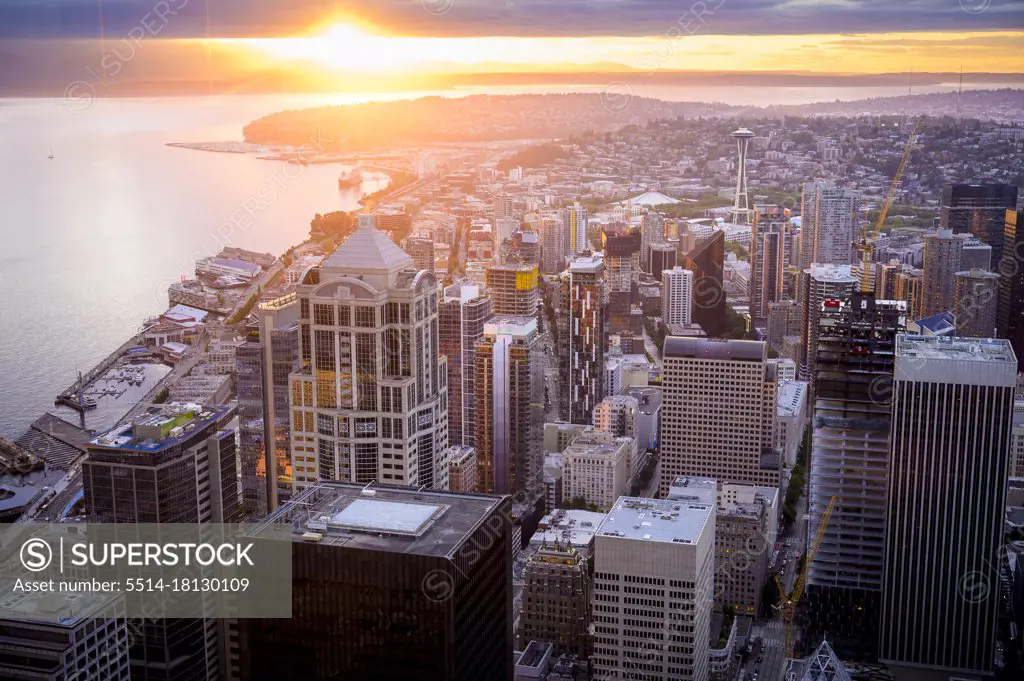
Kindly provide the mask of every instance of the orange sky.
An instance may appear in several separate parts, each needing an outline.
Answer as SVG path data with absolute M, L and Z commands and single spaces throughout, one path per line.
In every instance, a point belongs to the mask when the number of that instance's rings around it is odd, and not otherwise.
M 914 71 L 923 72 L 967 72 L 1014 73 L 1022 71 L 1021 47 L 1024 43 L 1024 31 L 797 35 L 696 35 L 679 38 L 657 37 L 414 37 L 392 36 L 366 25 L 340 20 L 327 23 L 304 37 L 218 40 L 220 44 L 239 46 L 252 57 L 270 64 L 299 61 L 348 73 L 379 73 L 400 74 L 535 70 L 538 65 L 551 69 L 565 64 L 576 69 L 597 63 L 603 71 L 611 63 L 638 70 L 765 71 L 796 71 L 861 74 Z

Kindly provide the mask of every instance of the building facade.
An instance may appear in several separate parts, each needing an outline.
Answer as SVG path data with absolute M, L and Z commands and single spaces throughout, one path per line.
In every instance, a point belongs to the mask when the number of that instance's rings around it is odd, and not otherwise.
M 592 658 L 595 678 L 671 679 L 706 681 L 708 677 L 709 632 L 712 603 L 708 597 L 713 587 L 715 531 L 714 505 L 621 497 L 598 529 L 595 539 L 594 589 L 593 593 L 594 651 Z
M 978 269 L 956 272 L 954 284 L 954 300 L 953 309 L 956 327 L 956 337 L 990 338 L 996 337 L 997 330 L 1000 275 Z
M 859 280 L 850 266 L 828 265 L 814 264 L 803 272 L 799 299 L 801 308 L 801 344 L 803 348 L 800 364 L 800 379 L 809 381 L 815 376 L 820 313 L 826 300 L 841 300 L 847 298 L 859 285 Z
M 812 183 L 804 186 L 802 197 L 801 224 L 802 244 L 801 267 L 810 267 L 813 263 L 845 265 L 854 261 L 853 243 L 857 240 L 859 224 L 857 218 L 860 200 L 859 194 L 852 190 L 839 188 L 830 183 Z
M 603 512 L 609 510 L 619 496 L 627 492 L 630 476 L 629 466 L 630 456 L 636 445 L 635 439 L 604 432 L 581 433 L 563 452 L 563 498 L 571 500 L 583 500 Z
M 921 675 L 925 669 L 944 678 L 987 678 L 994 674 L 1000 600 L 995 572 L 1003 539 L 1007 470 L 1016 381 L 1016 358 L 1008 341 L 900 335 L 897 340 L 894 373 L 889 482 L 882 588 L 880 660 L 897 673 L 906 667 Z M 980 596 L 977 590 L 986 574 L 995 583 Z
M 722 334 L 726 327 L 726 294 L 724 288 L 724 273 L 725 235 L 724 231 L 718 231 L 708 238 L 697 243 L 696 247 L 681 259 L 683 268 L 693 272 L 694 279 L 692 311 L 692 322 L 700 325 L 706 334 L 713 337 Z
M 492 316 L 491 301 L 485 289 L 468 282 L 458 282 L 445 288 L 439 309 L 439 351 L 448 358 L 449 431 L 449 443 L 475 446 L 476 411 L 475 378 L 475 344 L 483 337 L 484 323 Z
M 661 412 L 661 493 L 667 494 L 672 481 L 681 475 L 713 478 L 719 481 L 779 486 L 781 462 L 775 447 L 775 426 L 777 406 L 777 367 L 767 361 L 767 345 L 761 341 L 730 340 L 722 341 L 677 337 L 667 337 L 664 348 L 663 383 L 663 400 Z
M 586 555 L 574 546 L 556 543 L 542 543 L 536 552 L 531 554 L 523 569 L 523 601 L 518 638 L 521 647 L 530 641 L 551 642 L 558 653 L 570 653 L 583 660 L 590 656 L 592 647 L 591 620 L 591 606 L 592 580 Z
M 416 270 L 411 258 L 372 225 L 372 216 L 361 215 L 359 227 L 319 268 L 310 271 L 299 287 L 301 368 L 291 375 L 292 458 L 295 493 L 323 479 L 433 487 L 439 454 L 448 446 L 447 362 L 439 348 L 437 281 L 431 272 Z
M 564 420 L 578 424 L 590 424 L 593 409 L 604 396 L 604 373 L 607 315 L 607 295 L 602 261 L 597 257 L 575 258 L 561 277 L 561 300 L 558 323 L 560 380 L 560 414 Z
M 664 325 L 675 324 L 692 324 L 693 287 L 694 273 L 678 266 L 662 272 L 662 317 Z
M 769 316 L 770 306 L 783 298 L 783 274 L 786 268 L 786 243 L 789 230 L 789 211 L 781 206 L 772 204 L 756 204 L 753 213 L 751 243 L 749 253 L 751 271 L 748 291 L 752 321 L 757 326 L 763 325 Z
M 523 263 L 506 263 L 487 266 L 486 279 L 487 290 L 491 300 L 492 311 L 494 315 L 531 317 L 537 314 L 539 298 L 539 278 L 537 266 Z
M 924 263 L 922 277 L 922 299 L 921 318 L 953 310 L 954 294 L 954 274 L 961 269 L 961 258 L 965 239 L 949 230 L 941 230 L 925 237 Z

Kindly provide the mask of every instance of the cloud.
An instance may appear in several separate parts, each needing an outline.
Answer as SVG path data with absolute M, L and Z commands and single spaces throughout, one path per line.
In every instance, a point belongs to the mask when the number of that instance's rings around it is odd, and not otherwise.
M 357 17 L 397 34 L 447 36 L 552 36 L 665 35 L 674 26 L 697 26 L 701 34 L 782 35 L 935 31 L 975 31 L 1024 28 L 1024 3 L 1016 0 L 515 0 L 443 0 L 444 12 L 436 12 L 439 0 L 1 0 L 0 5 L 0 38 L 96 38 L 128 35 L 135 27 L 162 25 L 159 37 L 270 37 L 303 33 L 335 14 Z M 985 11 L 964 11 L 980 7 Z

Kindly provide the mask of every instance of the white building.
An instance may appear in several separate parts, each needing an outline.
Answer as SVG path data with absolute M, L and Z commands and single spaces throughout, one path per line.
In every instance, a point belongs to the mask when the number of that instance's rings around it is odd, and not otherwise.
M 715 531 L 714 505 L 696 503 L 622 497 L 615 504 L 598 530 L 595 540 L 594 590 L 593 594 L 594 652 L 592 659 L 596 679 L 620 678 L 623 673 L 639 672 L 649 678 L 705 681 L 708 677 L 709 627 L 712 601 Z
M 800 447 L 803 441 L 808 423 L 808 383 L 800 381 L 784 380 L 779 383 L 777 402 L 776 447 L 781 453 L 784 464 L 788 469 L 795 466 Z
M 637 445 L 633 437 L 620 437 L 606 432 L 590 432 L 579 435 L 563 452 L 563 499 L 573 500 L 583 498 L 603 511 L 609 509 L 617 498 L 626 491 L 629 483 L 629 469 L 630 455 Z
M 812 263 L 835 264 L 850 264 L 854 258 L 853 244 L 858 236 L 859 223 L 857 218 L 860 196 L 856 191 L 836 187 L 831 183 L 806 184 L 803 191 L 802 210 L 802 265 L 806 267 Z
M 634 444 L 630 451 L 629 466 L 629 473 L 630 479 L 639 474 L 645 459 L 646 443 L 640 443 L 638 433 L 639 402 L 637 398 L 629 395 L 615 395 L 606 398 L 595 407 L 592 418 L 595 429 L 616 435 L 633 438 Z
M 1013 425 L 1011 434 L 1009 476 L 1012 477 L 1024 477 L 1024 400 L 1015 400 L 1014 408 Z
M 690 324 L 692 319 L 693 277 L 693 272 L 677 266 L 672 269 L 662 271 L 662 315 L 664 324 Z

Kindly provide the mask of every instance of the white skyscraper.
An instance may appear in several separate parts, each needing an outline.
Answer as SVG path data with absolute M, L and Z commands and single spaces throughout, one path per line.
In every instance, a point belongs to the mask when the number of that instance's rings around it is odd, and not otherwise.
M 448 445 L 447 359 L 439 353 L 438 324 L 438 283 L 432 272 L 416 270 L 411 257 L 373 226 L 373 215 L 361 215 L 358 228 L 319 268 L 309 272 L 299 286 L 301 370 L 290 375 L 292 428 L 291 452 L 296 493 L 321 480 L 330 480 L 432 487 L 438 457 Z
M 692 315 L 693 283 L 693 272 L 677 266 L 670 270 L 662 271 L 662 314 L 664 324 L 690 324 Z
M 678 501 L 620 497 L 599 527 L 595 536 L 594 563 L 593 619 L 595 632 L 593 662 L 596 679 L 644 678 L 704 681 L 708 678 L 709 625 L 712 606 L 715 533 L 715 505 Z
M 572 206 L 564 208 L 564 215 L 565 237 L 567 241 L 565 245 L 565 251 L 569 253 L 571 257 L 590 248 L 587 235 L 588 221 L 588 214 L 586 209 L 577 202 Z
M 896 340 L 888 498 L 882 590 L 882 608 L 879 657 L 900 679 L 900 671 L 930 669 L 934 678 L 991 678 L 995 673 L 996 644 L 1002 592 L 1000 574 L 1009 451 L 1018 363 L 1009 341 L 899 335 Z
M 857 239 L 859 227 L 857 216 L 859 205 L 859 194 L 855 191 L 836 187 L 831 183 L 806 184 L 803 191 L 801 232 L 802 248 L 801 266 L 808 267 L 811 263 L 832 264 L 848 264 L 854 261 L 853 242 Z

